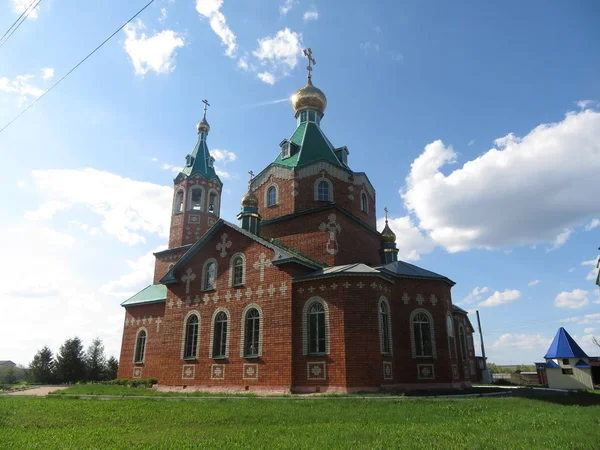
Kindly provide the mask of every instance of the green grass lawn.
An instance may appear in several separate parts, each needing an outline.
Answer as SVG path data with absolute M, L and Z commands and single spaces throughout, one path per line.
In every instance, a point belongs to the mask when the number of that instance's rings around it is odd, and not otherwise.
M 54 396 L 46 398 L 0 397 L 0 449 L 116 449 L 257 448 L 354 448 L 470 448 L 581 448 L 598 449 L 600 441 L 600 405 L 579 406 L 576 397 L 533 399 L 512 397 L 506 398 L 362 400 L 358 399 L 284 400 L 249 398 L 189 401 L 140 399 L 90 400 Z

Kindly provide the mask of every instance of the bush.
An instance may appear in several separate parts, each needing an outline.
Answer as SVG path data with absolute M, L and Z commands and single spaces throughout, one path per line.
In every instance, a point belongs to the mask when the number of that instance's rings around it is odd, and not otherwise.
M 154 377 L 150 378 L 128 379 L 117 379 L 105 382 L 102 384 L 117 385 L 132 387 L 142 387 L 151 388 L 153 385 L 158 383 L 158 379 Z

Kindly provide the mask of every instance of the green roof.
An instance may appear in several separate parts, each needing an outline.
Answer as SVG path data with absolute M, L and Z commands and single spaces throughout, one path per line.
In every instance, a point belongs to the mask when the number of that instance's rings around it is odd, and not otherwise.
M 156 284 L 154 285 L 150 285 L 145 288 L 130 298 L 121 303 L 121 306 L 130 306 L 144 304 L 161 302 L 166 300 L 167 294 L 167 286 L 160 284 Z
M 202 175 L 205 179 L 209 180 L 213 178 L 218 178 L 214 168 L 209 165 L 210 154 L 206 142 L 206 138 L 202 138 L 201 134 L 191 154 L 193 158 L 193 162 L 191 166 L 186 165 L 180 173 L 188 177 L 197 174 Z
M 303 122 L 297 128 L 289 140 L 297 147 L 292 149 L 292 153 L 290 157 L 283 159 L 280 152 L 274 163 L 294 168 L 315 162 L 321 160 L 330 162 L 341 167 L 342 165 L 334 153 L 334 148 L 317 124 L 312 122 Z

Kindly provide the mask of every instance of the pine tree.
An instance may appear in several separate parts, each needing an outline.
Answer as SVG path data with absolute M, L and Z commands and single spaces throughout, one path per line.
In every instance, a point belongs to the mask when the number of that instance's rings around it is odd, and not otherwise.
M 85 358 L 87 380 L 92 381 L 100 381 L 104 379 L 106 368 L 106 359 L 104 353 L 104 346 L 101 339 L 95 338 L 92 343 L 88 348 Z
M 113 380 L 117 378 L 118 372 L 119 361 L 113 356 L 111 356 L 107 362 L 106 366 L 105 377 L 106 380 Z
M 61 347 L 56 357 L 55 370 L 56 377 L 60 382 L 67 383 L 74 383 L 85 379 L 85 362 L 82 342 L 80 338 L 76 337 L 71 339 L 67 339 Z
M 46 384 L 50 384 L 54 382 L 54 367 L 55 363 L 52 352 L 46 345 L 42 349 L 37 352 L 29 366 L 30 374 L 32 381 Z

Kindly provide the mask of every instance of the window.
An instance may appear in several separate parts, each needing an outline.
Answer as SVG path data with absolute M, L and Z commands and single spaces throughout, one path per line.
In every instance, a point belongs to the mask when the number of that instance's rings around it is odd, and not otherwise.
M 368 208 L 367 197 L 365 193 L 362 193 L 361 196 L 361 210 L 364 212 L 368 212 Z
M 467 352 L 465 336 L 464 330 L 462 326 L 459 329 L 459 336 L 461 351 L 461 357 L 464 362 L 467 358 Z
M 418 357 L 432 357 L 433 354 L 431 326 L 429 317 L 424 312 L 420 312 L 415 314 L 412 321 L 413 327 L 413 333 L 415 348 L 415 355 Z
M 307 118 L 307 113 L 308 112 L 305 111 L 301 112 L 300 119 L 301 122 L 306 122 Z
M 189 204 L 189 209 L 193 211 L 201 211 L 202 209 L 202 190 L 200 187 L 196 187 L 191 189 Z
M 184 193 L 182 190 L 178 191 L 175 198 L 174 209 L 174 214 L 178 214 L 183 212 Z
M 204 290 L 212 290 L 216 288 L 216 278 L 217 274 L 216 267 L 216 263 L 213 261 L 208 261 L 205 265 L 204 271 L 203 282 Z
M 237 256 L 233 258 L 232 269 L 233 272 L 232 277 L 232 286 L 239 286 L 243 284 L 244 280 L 244 261 L 241 256 Z
M 214 166 L 215 157 L 214 159 L 211 155 L 208 159 L 208 167 L 213 168 Z
M 218 207 L 217 202 L 218 204 L 218 197 L 216 193 L 212 191 L 209 195 L 209 203 L 208 212 L 214 214 L 216 214 Z
M 134 363 L 143 363 L 145 355 L 145 348 L 147 333 L 145 329 L 141 329 L 138 333 L 136 340 L 135 354 Z
M 193 314 L 189 316 L 186 322 L 185 327 L 184 351 L 183 358 L 188 359 L 195 358 L 197 355 L 197 349 L 199 330 L 199 320 L 197 315 Z
M 566 359 L 562 359 L 562 364 L 565 365 L 569 365 L 570 363 L 568 358 L 564 358 Z
M 446 321 L 448 337 L 449 353 L 450 358 L 456 357 L 455 352 L 455 338 L 453 320 L 452 316 L 449 313 L 447 316 L 447 321 Z
M 270 207 L 276 205 L 277 201 L 277 191 L 275 186 L 270 186 L 267 191 L 267 206 Z
M 311 122 L 315 122 L 316 120 L 316 113 L 313 111 L 309 111 L 308 114 L 308 120 Z
M 388 305 L 386 301 L 382 299 L 379 304 L 379 319 L 380 341 L 380 347 L 381 353 L 387 355 L 391 354 L 391 336 L 390 329 L 391 327 L 389 313 L 389 309 Z
M 314 354 L 326 353 L 325 326 L 325 311 L 323 305 L 318 302 L 314 302 L 309 309 L 308 318 L 309 325 L 308 330 L 308 341 L 309 347 L 308 352 Z
M 255 308 L 251 308 L 247 313 L 245 319 L 244 353 L 244 357 L 254 357 L 259 356 L 259 344 L 260 322 L 260 312 Z
M 282 149 L 282 159 L 285 159 L 290 157 L 290 143 L 285 141 L 281 147 Z
M 223 311 L 219 311 L 214 320 L 213 350 L 213 358 L 225 358 L 227 355 L 226 351 L 227 347 L 227 339 L 228 319 L 227 314 Z
M 317 192 L 317 199 L 320 201 L 329 201 L 330 197 L 329 195 L 330 187 L 328 183 L 324 180 L 323 180 L 318 183 Z
M 569 375 L 573 375 L 573 369 L 571 368 L 566 368 L 568 369 L 563 368 L 562 370 L 562 374 Z

